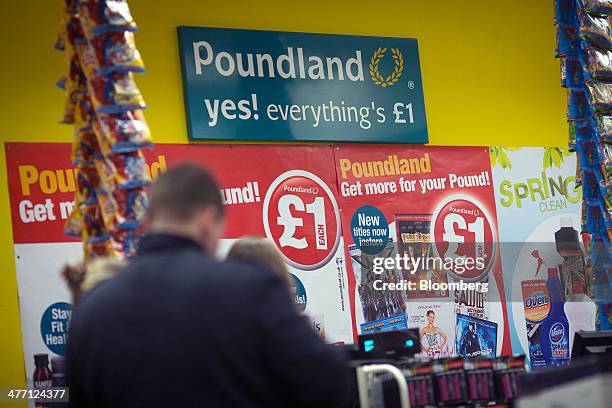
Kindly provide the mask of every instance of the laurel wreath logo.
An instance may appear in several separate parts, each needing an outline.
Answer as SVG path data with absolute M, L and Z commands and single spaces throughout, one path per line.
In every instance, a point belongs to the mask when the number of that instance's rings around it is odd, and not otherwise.
M 383 77 L 379 71 L 379 64 L 386 54 L 387 48 L 380 47 L 374 52 L 369 65 L 369 70 L 372 81 L 376 84 L 384 88 L 391 86 L 398 82 L 399 79 L 403 72 L 404 66 L 404 61 L 403 56 L 399 48 L 391 48 L 391 52 L 394 63 L 394 70 L 390 75 Z

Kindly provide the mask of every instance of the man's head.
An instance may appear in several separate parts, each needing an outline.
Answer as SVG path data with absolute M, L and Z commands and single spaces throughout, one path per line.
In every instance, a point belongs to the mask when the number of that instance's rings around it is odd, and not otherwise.
M 194 239 L 212 253 L 216 250 L 217 242 L 223 232 L 225 211 L 221 199 L 220 188 L 216 181 L 210 173 L 202 167 L 196 164 L 182 164 L 171 168 L 154 182 L 151 188 L 151 195 L 148 213 L 149 228 L 153 232 L 160 232 L 171 233 L 188 236 Z

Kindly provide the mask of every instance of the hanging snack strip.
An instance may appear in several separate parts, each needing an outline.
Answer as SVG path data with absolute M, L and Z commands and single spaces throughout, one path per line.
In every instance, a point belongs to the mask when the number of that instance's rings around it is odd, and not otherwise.
M 588 261 L 594 276 L 594 297 L 600 301 L 612 302 L 612 285 L 610 242 L 612 237 L 612 32 L 609 18 L 612 13 L 612 0 L 555 0 L 555 23 L 557 27 L 557 44 L 556 55 L 561 61 L 561 85 L 567 89 L 568 97 L 567 119 L 569 124 L 569 148 L 577 152 L 578 159 L 576 177 L 577 183 L 581 184 L 583 193 L 582 230 L 590 257 Z M 599 318 L 603 329 L 606 323 Z
M 146 105 L 134 79 L 134 74 L 144 72 L 143 62 L 135 45 L 134 33 L 137 29 L 126 1 L 114 0 L 66 0 L 65 13 L 55 47 L 64 52 L 68 72 L 56 84 L 65 91 L 66 99 L 62 123 L 74 125 L 72 160 L 78 170 L 74 209 L 66 222 L 65 233 L 83 239 L 86 260 L 98 256 L 112 256 L 129 257 L 134 253 L 136 242 L 142 232 L 141 223 L 148 205 L 147 187 L 150 181 L 142 149 L 152 147 L 149 130 L 142 112 Z

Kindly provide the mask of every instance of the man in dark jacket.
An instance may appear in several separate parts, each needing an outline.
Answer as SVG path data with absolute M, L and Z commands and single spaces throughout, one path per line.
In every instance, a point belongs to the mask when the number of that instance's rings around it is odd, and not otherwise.
M 289 294 L 282 282 L 271 272 L 258 270 L 243 264 L 220 262 L 213 257 L 224 223 L 224 212 L 218 185 L 207 171 L 195 165 L 181 165 L 171 169 L 157 180 L 152 187 L 149 215 L 149 234 L 141 239 L 137 254 L 117 276 L 97 286 L 82 299 L 74 309 L 68 347 L 68 377 L 72 407 L 295 407 L 299 406 L 318 407 L 339 405 L 347 395 L 348 374 L 342 357 L 319 339 L 305 319 L 296 313 Z

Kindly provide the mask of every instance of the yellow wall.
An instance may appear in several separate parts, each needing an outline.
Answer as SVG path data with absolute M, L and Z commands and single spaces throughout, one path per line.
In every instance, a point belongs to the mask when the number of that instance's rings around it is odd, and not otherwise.
M 433 145 L 565 145 L 567 129 L 564 122 L 565 96 L 559 85 L 559 66 L 553 55 L 555 44 L 552 1 L 523 1 L 510 2 L 480 1 L 469 2 L 412 0 L 382 2 L 313 0 L 297 3 L 278 0 L 262 1 L 244 0 L 224 1 L 186 0 L 130 0 L 131 9 L 140 28 L 136 41 L 147 66 L 147 74 L 138 78 L 138 83 L 149 105 L 147 118 L 157 142 L 187 142 L 175 26 L 186 25 L 406 37 L 418 37 L 430 139 Z M 38 0 L 33 2 L 3 1 L 0 40 L 0 141 L 70 141 L 71 128 L 57 124 L 62 112 L 63 96 L 53 85 L 64 69 L 61 54 L 52 49 L 63 1 Z M 22 384 L 24 374 L 8 205 L 3 146 L 0 158 L 0 291 L 0 384 Z

